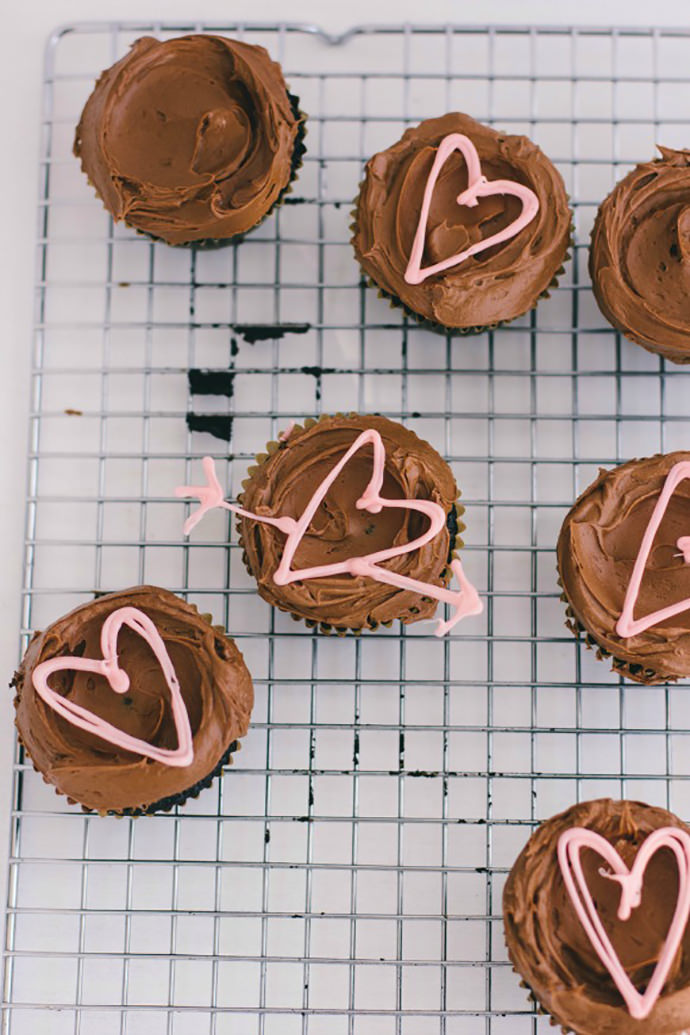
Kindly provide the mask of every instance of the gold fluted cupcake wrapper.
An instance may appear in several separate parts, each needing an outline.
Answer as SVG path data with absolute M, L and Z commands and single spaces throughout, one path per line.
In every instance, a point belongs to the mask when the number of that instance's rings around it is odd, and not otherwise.
M 447 515 L 447 527 L 450 535 L 449 552 L 446 564 L 440 577 L 444 586 L 448 585 L 452 576 L 451 562 L 455 559 L 459 559 L 459 551 L 464 545 L 461 535 L 466 526 L 461 519 L 466 509 L 459 501 L 460 493 Z M 358 635 L 365 630 L 374 630 L 381 626 L 388 628 L 393 626 L 394 620 L 379 622 L 371 620 L 360 626 L 340 626 L 307 617 L 291 610 L 288 606 L 270 603 L 289 615 L 296 621 L 303 622 L 310 628 L 325 634 L 334 633 L 340 637 L 350 633 Z M 268 441 L 264 452 L 255 455 L 255 463 L 248 468 L 246 477 L 241 484 L 245 490 L 261 466 L 270 456 L 285 446 L 283 441 Z M 328 416 L 345 418 L 359 416 L 359 413 L 351 412 L 347 414 L 339 413 L 331 415 L 323 414 L 316 418 L 307 418 L 300 424 L 295 424 L 290 432 L 290 438 L 313 427 Z M 241 520 L 238 518 L 236 525 L 244 564 L 248 573 L 256 580 L 256 576 L 251 568 L 244 543 Z M 413 618 L 402 624 L 412 624 Z M 242 495 L 237 501 L 242 505 Z M 410 613 L 415 613 L 412 607 Z
M 641 665 L 622 660 L 600 644 L 597 640 L 578 618 L 568 598 L 559 572 L 557 581 L 561 592 L 560 599 L 566 606 L 566 618 L 565 625 L 577 640 L 582 637 L 588 650 L 594 650 L 598 660 L 611 662 L 611 671 L 632 681 L 646 685 L 662 684 L 668 682 L 676 682 L 678 677 L 660 677 L 653 669 L 647 669 Z
M 534 1007 L 537 1014 L 543 1016 L 548 1016 L 550 1020 L 550 1024 L 555 1027 L 560 1027 L 562 1035 L 577 1035 L 577 1033 L 560 1018 L 554 1015 L 542 1005 L 532 988 L 515 965 L 508 942 L 504 939 L 512 971 L 518 977 L 520 987 L 526 990 L 528 1000 Z

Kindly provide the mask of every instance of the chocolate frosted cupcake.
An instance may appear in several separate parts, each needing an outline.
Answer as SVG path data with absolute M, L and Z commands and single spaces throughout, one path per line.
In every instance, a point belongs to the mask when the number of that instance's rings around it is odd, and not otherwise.
M 600 206 L 592 233 L 589 264 L 593 290 L 601 311 L 609 322 L 630 340 L 676 363 L 690 363 L 690 150 L 676 150 L 660 147 L 661 157 L 639 165 L 618 184 Z
M 56 790 L 87 810 L 132 815 L 170 809 L 211 783 L 248 729 L 253 699 L 252 679 L 234 642 L 190 605 L 165 590 L 146 585 L 100 597 L 81 606 L 33 637 L 13 681 L 15 688 L 16 727 L 35 768 Z
M 687 925 L 690 902 L 690 829 L 669 811 L 636 802 L 604 799 L 581 803 L 546 821 L 535 831 L 512 868 L 504 890 L 503 905 L 506 941 L 510 960 L 539 1005 L 565 1031 L 585 1035 L 680 1035 L 690 1024 L 690 930 Z
M 525 137 L 499 133 L 462 113 L 450 113 L 407 130 L 400 141 L 369 159 L 355 210 L 352 241 L 357 258 L 366 276 L 384 295 L 435 330 L 468 333 L 510 321 L 531 309 L 561 273 L 571 237 L 571 213 L 562 177 L 538 147 Z
M 172 245 L 230 243 L 260 223 L 276 204 L 294 176 L 303 155 L 304 116 L 299 112 L 297 99 L 289 94 L 280 66 L 271 60 L 265 48 L 218 36 L 191 35 L 160 42 L 148 36 L 136 41 L 127 55 L 101 75 L 84 108 L 75 136 L 74 152 L 112 218 Z
M 467 581 L 453 550 L 461 545 L 457 484 L 449 467 L 436 451 L 405 427 L 380 416 L 336 415 L 293 426 L 250 468 L 238 506 L 225 502 L 209 457 L 204 462 L 208 486 L 179 488 L 177 496 L 200 499 L 201 505 L 184 526 L 188 533 L 209 508 L 220 506 L 239 514 L 238 528 L 246 566 L 257 581 L 259 594 L 269 603 L 327 631 L 361 630 L 400 619 L 404 624 L 432 617 L 440 601 L 451 606 L 451 617 L 438 623 L 437 636 L 447 632 L 465 615 L 480 613 L 482 606 L 474 589 Z M 459 590 L 447 588 L 453 574 L 459 581 Z
M 609 471 L 602 471 L 594 483 L 580 496 L 562 524 L 557 550 L 559 576 L 568 608 L 568 625 L 576 635 L 584 630 L 589 644 L 597 647 L 599 656 L 611 656 L 614 669 L 629 678 L 647 684 L 670 681 L 690 675 L 690 484 L 690 452 L 681 451 L 626 463 Z

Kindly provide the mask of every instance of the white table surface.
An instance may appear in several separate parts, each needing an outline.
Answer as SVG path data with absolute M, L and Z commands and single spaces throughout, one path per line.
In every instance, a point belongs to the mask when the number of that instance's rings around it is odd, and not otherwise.
M 0 435 L 4 492 L 0 498 L 0 541 L 5 559 L 0 577 L 0 674 L 8 682 L 17 660 L 24 507 L 25 463 L 34 266 L 34 249 L 41 72 L 45 39 L 57 24 L 79 20 L 157 18 L 162 20 L 188 17 L 313 22 L 335 32 L 357 23 L 414 22 L 441 23 L 650 25 L 687 25 L 690 20 L 688 0 L 658 0 L 652 7 L 623 0 L 490 0 L 472 4 L 458 0 L 427 0 L 420 6 L 409 0 L 350 0 L 344 5 L 315 0 L 261 0 L 260 4 L 249 0 L 209 0 L 193 3 L 189 0 L 104 0 L 33 0 L 13 4 L 0 39 L 0 126 L 3 160 L 0 164 L 0 195 L 4 246 L 0 253 L 0 311 L 3 315 L 1 346 L 4 376 L 0 377 Z M 7 843 L 12 747 L 12 694 L 6 691 L 0 703 L 0 846 Z M 4 901 L 5 851 L 0 847 L 0 897 Z

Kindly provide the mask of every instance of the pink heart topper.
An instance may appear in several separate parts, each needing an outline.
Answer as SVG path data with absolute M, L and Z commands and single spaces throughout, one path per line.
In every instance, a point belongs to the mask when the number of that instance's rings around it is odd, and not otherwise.
M 616 624 L 616 632 L 623 638 L 630 638 L 657 624 L 689 609 L 690 605 L 690 597 L 635 620 L 633 615 L 646 565 L 655 537 L 674 491 L 679 483 L 690 476 L 690 461 L 680 461 L 670 469 L 643 536 L 626 593 L 622 612 Z M 678 539 L 676 544 L 686 563 L 690 563 L 690 537 L 684 536 Z
M 446 516 L 442 507 L 432 501 L 415 499 L 387 499 L 380 495 L 385 469 L 385 448 L 380 434 L 374 429 L 364 430 L 316 489 L 299 520 L 286 516 L 274 518 L 256 514 L 226 502 L 211 457 L 204 457 L 203 466 L 208 485 L 204 486 L 182 486 L 175 490 L 176 497 L 200 499 L 200 506 L 185 522 L 184 533 L 188 534 L 208 511 L 215 508 L 223 508 L 247 518 L 274 526 L 287 536 L 283 554 L 273 577 L 276 585 L 341 574 L 370 577 L 377 581 L 432 597 L 451 606 L 455 612 L 448 621 L 438 620 L 436 635 L 441 637 L 464 617 L 481 613 L 483 606 L 475 589 L 465 576 L 460 561 L 454 558 L 450 566 L 459 581 L 460 589 L 456 591 L 417 580 L 380 567 L 380 563 L 421 548 L 435 537 L 446 524 Z M 407 543 L 343 561 L 294 571 L 291 566 L 300 543 L 328 490 L 352 457 L 368 443 L 373 446 L 373 474 L 367 486 L 355 506 L 376 515 L 385 507 L 412 510 L 429 517 L 429 527 L 423 534 Z
M 441 139 L 425 187 L 419 219 L 404 279 L 407 283 L 417 285 L 428 277 L 459 264 L 468 258 L 517 235 L 535 216 L 539 208 L 539 201 L 536 195 L 529 187 L 512 180 L 489 180 L 482 174 L 480 160 L 473 142 L 464 134 L 452 133 Z M 453 151 L 460 151 L 465 159 L 468 177 L 467 187 L 457 196 L 457 204 L 475 208 L 479 198 L 495 195 L 512 195 L 522 202 L 522 210 L 514 220 L 501 230 L 473 244 L 463 251 L 427 267 L 421 266 L 432 197 L 441 169 Z
M 32 679 L 36 692 L 50 707 L 70 723 L 123 749 L 175 767 L 186 767 L 194 760 L 193 739 L 188 716 L 176 674 L 164 642 L 152 620 L 143 612 L 133 607 L 127 606 L 111 612 L 104 621 L 101 631 L 102 660 L 75 656 L 58 656 L 41 663 L 34 669 Z M 118 666 L 117 639 L 123 624 L 143 638 L 152 650 L 162 669 L 170 694 L 171 707 L 179 745 L 175 750 L 159 748 L 126 733 L 87 709 L 52 690 L 48 684 L 49 675 L 62 670 L 75 670 L 94 673 L 105 677 L 114 693 L 125 694 L 130 686 L 129 676 Z
M 625 1002 L 631 1016 L 641 1020 L 649 1015 L 662 991 L 685 930 L 690 910 L 690 836 L 680 828 L 668 827 L 657 829 L 647 836 L 637 854 L 630 870 L 610 842 L 592 830 L 576 827 L 565 831 L 559 838 L 557 853 L 560 867 L 569 897 L 595 951 L 612 978 Z M 632 909 L 640 907 L 644 874 L 651 857 L 663 847 L 674 852 L 678 868 L 679 881 L 676 908 L 660 955 L 644 995 L 635 988 L 623 966 L 600 919 L 583 871 L 580 854 L 584 847 L 596 851 L 608 864 L 612 872 L 601 869 L 599 874 L 620 883 L 621 893 L 617 917 L 622 921 L 629 920 Z

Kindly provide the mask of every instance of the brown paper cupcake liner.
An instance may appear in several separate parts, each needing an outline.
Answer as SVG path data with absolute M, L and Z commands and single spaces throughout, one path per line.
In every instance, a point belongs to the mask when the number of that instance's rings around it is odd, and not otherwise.
M 308 116 L 299 106 L 299 97 L 287 91 L 288 96 L 293 114 L 298 121 L 298 126 L 291 161 L 290 175 L 287 183 L 271 206 L 253 226 L 242 233 L 225 238 L 209 238 L 171 244 L 163 239 L 140 229 L 124 220 L 124 224 L 137 233 L 137 235 L 154 243 L 164 243 L 176 248 L 194 248 L 198 250 L 214 250 L 239 243 L 262 224 L 283 202 L 286 196 L 292 192 L 293 185 L 303 164 L 303 157 L 307 149 L 304 141 L 307 132 L 306 123 Z M 87 180 L 99 199 L 103 202 L 101 195 L 84 168 L 83 163 L 80 163 L 82 170 L 87 176 Z
M 497 321 L 487 325 L 477 325 L 469 327 L 454 327 L 441 324 L 421 315 L 407 305 L 402 300 L 379 285 L 370 274 L 363 271 L 365 282 L 371 287 L 377 290 L 378 298 L 387 299 L 392 309 L 400 309 L 422 329 L 426 329 L 441 335 L 468 336 L 479 334 L 506 326 L 521 318 L 529 312 L 535 309 L 541 299 L 550 297 L 551 291 L 558 287 L 559 278 L 565 271 L 565 264 L 571 259 L 574 242 L 574 224 L 571 222 L 570 233 L 562 262 L 549 284 L 524 311 L 509 319 Z M 353 234 L 350 243 L 354 245 L 354 239 L 358 229 L 357 217 L 359 193 L 353 203 L 355 207 L 351 211 L 352 221 L 349 228 Z M 361 191 L 364 181 L 361 181 L 359 186 Z M 570 202 L 570 195 L 566 195 L 568 202 Z
M 189 798 L 197 798 L 201 791 L 211 786 L 216 777 L 221 776 L 225 767 L 233 764 L 235 752 L 241 750 L 241 743 L 235 739 L 228 747 L 213 771 L 190 787 L 176 794 L 164 797 L 149 805 L 138 807 L 128 807 L 121 810 L 98 810 L 90 808 L 68 795 L 59 790 L 34 763 L 17 730 L 17 738 L 24 751 L 26 758 L 30 761 L 35 772 L 41 776 L 44 782 L 53 788 L 57 796 L 64 797 L 69 805 L 79 805 L 83 813 L 90 815 L 125 817 L 136 817 L 171 811 L 176 806 L 182 806 Z
M 175 806 L 181 806 L 189 799 L 196 799 L 202 791 L 211 786 L 215 779 L 222 775 L 224 768 L 233 764 L 235 753 L 241 750 L 240 740 L 233 740 L 228 746 L 212 771 L 189 787 L 179 792 L 159 799 L 153 803 L 136 807 L 127 807 L 121 810 L 111 809 L 92 809 L 59 789 L 33 761 L 28 749 L 23 741 L 15 720 L 15 726 L 17 739 L 32 767 L 45 783 L 53 788 L 56 795 L 65 799 L 71 805 L 79 805 L 83 813 L 90 815 L 126 817 L 136 817 L 171 811 Z M 214 629 L 221 636 L 229 638 L 225 628 L 214 624 L 211 614 L 201 614 L 195 606 L 191 605 Z M 17 699 L 16 694 L 13 703 L 16 709 Z M 11 689 L 15 684 L 14 678 L 10 684 Z M 104 592 L 95 595 L 102 596 Z
M 560 1027 L 562 1035 L 577 1035 L 572 1028 L 567 1025 L 563 1020 L 546 1009 L 541 1003 L 531 987 L 526 981 L 515 965 L 513 961 L 509 946 L 504 939 L 510 962 L 512 971 L 518 977 L 520 987 L 526 990 L 527 994 L 527 999 L 534 1007 L 537 1014 L 543 1016 L 548 1016 L 550 1019 L 550 1024 L 555 1027 Z
M 642 665 L 623 660 L 617 657 L 606 648 L 602 646 L 578 618 L 567 596 L 559 573 L 558 584 L 562 591 L 560 599 L 566 606 L 566 626 L 576 639 L 583 638 L 587 649 L 595 651 L 597 659 L 602 661 L 611 660 L 611 671 L 632 681 L 646 685 L 654 685 L 677 681 L 679 677 L 661 677 L 652 669 L 646 668 Z
M 361 626 L 342 626 L 306 617 L 285 606 L 270 603 L 279 610 L 290 615 L 296 622 L 302 622 L 309 628 L 325 634 L 335 634 L 342 637 L 349 633 L 357 635 L 366 630 L 372 631 L 380 627 L 392 628 L 394 620 L 381 622 L 371 619 Z M 465 545 L 460 535 L 466 527 L 461 518 L 465 511 L 464 505 L 459 504 L 459 495 L 447 515 L 446 522 L 450 537 L 448 558 L 444 569 L 440 576 L 443 585 L 447 587 L 452 576 L 451 561 L 459 558 L 459 550 Z M 255 463 L 248 468 L 247 476 L 242 483 L 243 489 L 247 486 L 258 469 L 271 455 L 285 445 L 279 441 L 269 441 L 266 445 L 266 451 L 255 455 Z M 242 534 L 240 520 L 236 525 L 244 566 L 252 578 L 256 577 L 250 566 Z M 301 424 L 295 424 L 290 434 L 307 430 L 324 419 L 325 415 L 315 418 L 308 418 Z M 359 416 L 353 412 L 349 414 L 335 413 L 335 417 Z M 414 624 L 414 618 L 407 619 L 399 618 L 403 624 Z M 408 611 L 413 615 L 419 610 L 411 606 Z M 237 501 L 242 505 L 242 495 Z M 425 602 L 430 598 L 422 597 Z
M 176 806 L 181 806 L 189 799 L 196 799 L 203 790 L 209 788 L 216 778 L 221 776 L 225 767 L 233 764 L 233 754 L 241 749 L 239 741 L 235 740 L 230 744 L 213 770 L 203 778 L 189 788 L 175 795 L 167 796 L 148 806 L 137 808 L 128 808 L 118 812 L 109 809 L 108 814 L 135 817 L 169 811 Z M 82 810 L 86 812 L 93 811 L 87 809 L 82 806 Z

